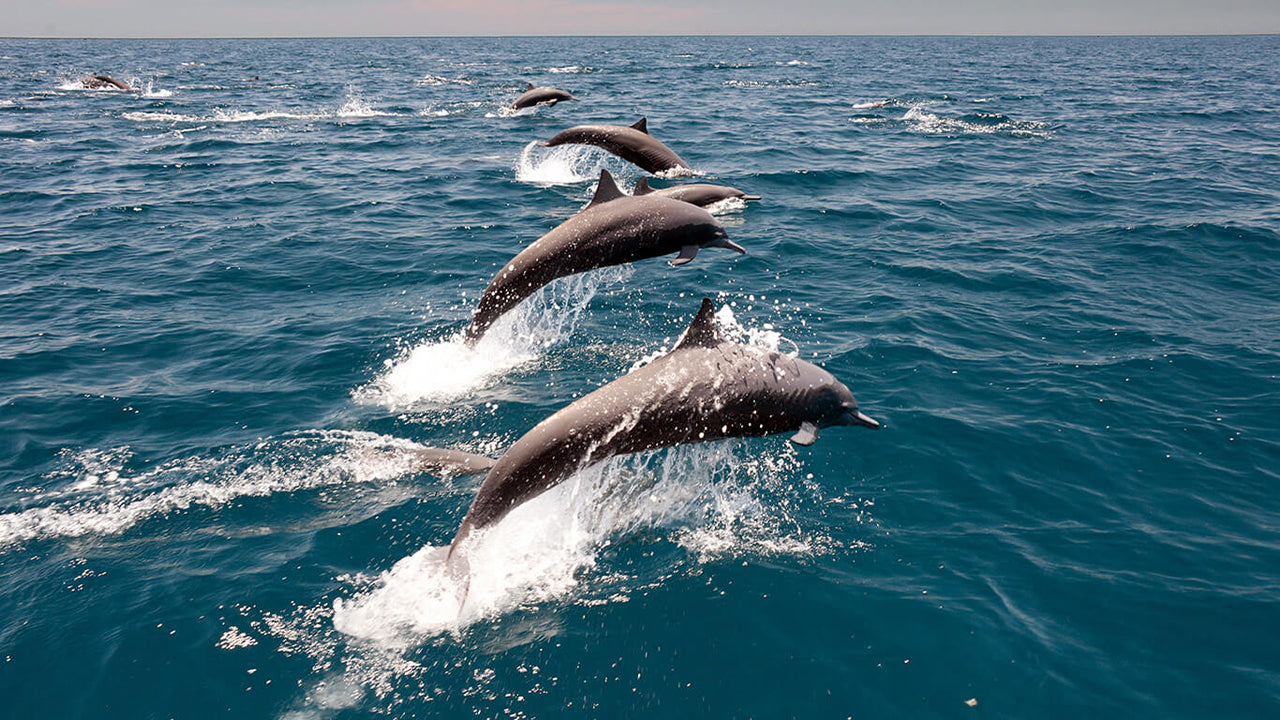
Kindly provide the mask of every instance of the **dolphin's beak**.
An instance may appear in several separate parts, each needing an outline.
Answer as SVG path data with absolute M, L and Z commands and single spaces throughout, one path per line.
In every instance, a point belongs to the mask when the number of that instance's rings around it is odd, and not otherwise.
M 881 426 L 879 422 L 859 411 L 855 409 L 853 410 L 847 410 L 844 414 L 842 419 L 844 425 L 855 425 L 865 427 L 871 429 L 879 429 Z
M 715 243 L 715 247 L 720 247 L 730 249 L 742 254 L 746 254 L 747 250 L 726 237 L 722 237 Z

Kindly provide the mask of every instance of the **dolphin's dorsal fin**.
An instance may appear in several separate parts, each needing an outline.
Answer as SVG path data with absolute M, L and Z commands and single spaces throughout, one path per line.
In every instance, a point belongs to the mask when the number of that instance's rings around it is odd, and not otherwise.
M 634 196 L 639 196 L 655 192 L 649 185 L 646 177 L 641 177 L 636 184 L 632 194 Z
M 625 194 L 618 187 L 612 176 L 606 169 L 602 169 L 597 188 L 592 200 L 587 206 L 588 208 L 625 196 Z
M 675 349 L 677 350 L 688 347 L 710 347 L 720 344 L 724 340 L 718 328 L 715 318 L 715 306 L 711 299 L 704 297 L 700 309 L 686 331 L 683 337 Z
M 631 128 L 639 131 L 645 134 L 649 134 L 649 131 L 647 129 L 647 118 L 643 117 L 631 126 Z
M 526 92 L 535 89 L 535 85 L 533 83 L 529 82 L 528 84 L 527 82 Z

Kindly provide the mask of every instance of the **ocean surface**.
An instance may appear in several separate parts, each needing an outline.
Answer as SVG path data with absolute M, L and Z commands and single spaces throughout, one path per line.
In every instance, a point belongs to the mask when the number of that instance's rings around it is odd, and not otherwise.
M 746 38 L 0 40 L 0 716 L 17 718 L 877 718 L 1280 717 L 1280 38 Z M 449 543 L 482 478 L 423 472 L 413 459 L 423 445 L 498 455 L 545 416 L 671 348 L 706 294 L 722 305 L 721 327 L 740 340 L 797 354 L 835 373 L 884 429 L 828 428 L 806 449 L 779 436 L 724 441 L 617 459 L 583 472 L 503 519 L 474 552 L 468 602 L 460 609 L 432 550 Z M 743 255 L 709 248 L 683 268 L 655 259 L 560 280 L 526 302 L 473 349 L 459 340 L 481 291 L 505 261 L 586 204 L 602 166 L 629 190 L 644 172 L 593 147 L 536 145 L 571 125 L 639 120 L 695 168 L 652 183 L 720 182 L 764 197 L 714 208 Z M 581 101 L 514 113 L 504 109 L 530 81 L 569 90 Z M 85 89 L 85 75 L 104 72 L 137 87 L 131 91 Z

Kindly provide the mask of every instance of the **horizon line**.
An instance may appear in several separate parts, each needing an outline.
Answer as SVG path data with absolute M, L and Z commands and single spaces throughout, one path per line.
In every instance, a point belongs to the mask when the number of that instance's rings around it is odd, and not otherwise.
M 1169 33 L 889 33 L 807 33 L 751 34 L 712 33 L 706 34 L 550 34 L 532 35 L 508 34 L 374 35 L 148 35 L 126 36 L 50 35 L 0 35 L 2 40 L 255 40 L 402 39 L 540 39 L 563 38 L 1198 38 L 1221 37 L 1280 37 L 1280 31 L 1275 32 Z

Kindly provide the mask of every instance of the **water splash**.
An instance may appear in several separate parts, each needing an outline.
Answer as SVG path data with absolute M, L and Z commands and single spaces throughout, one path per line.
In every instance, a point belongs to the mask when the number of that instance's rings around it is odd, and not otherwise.
M 470 575 L 456 575 L 446 566 L 447 546 L 428 546 L 403 560 L 348 599 L 334 600 L 333 626 L 341 633 L 389 648 L 404 648 L 421 643 L 425 637 L 459 633 L 480 620 L 502 616 L 518 607 L 576 596 L 591 604 L 600 596 L 615 597 L 615 589 L 606 579 L 597 587 L 581 587 L 583 577 L 596 567 L 599 554 L 618 538 L 653 532 L 667 535 L 701 563 L 730 555 L 805 555 L 829 546 L 831 539 L 799 530 L 787 503 L 776 500 L 795 491 L 784 478 L 795 474 L 799 464 L 789 446 L 776 455 L 747 455 L 736 440 L 619 457 L 580 472 L 558 486 L 522 504 L 496 524 L 472 535 L 458 552 L 465 552 Z
M 553 281 L 498 320 L 474 346 L 466 345 L 464 331 L 459 331 L 443 340 L 429 342 L 415 347 L 398 360 L 388 360 L 386 373 L 355 393 L 356 400 L 382 405 L 394 411 L 409 408 L 424 402 L 445 402 L 462 398 L 494 383 L 507 374 L 535 362 L 546 350 L 571 336 L 587 306 L 601 287 L 622 284 L 634 271 L 627 265 L 598 270 Z
M 352 92 L 348 97 L 345 103 L 336 111 L 335 116 L 342 118 L 357 118 L 380 117 L 392 116 L 394 113 L 376 110 L 372 106 L 366 99 Z
M 610 155 L 601 149 L 586 145 L 564 145 L 548 148 L 535 141 L 525 146 L 515 168 L 516 181 L 544 185 L 560 185 L 580 183 L 596 179 L 599 175 L 599 169 L 605 166 Z
M 168 98 L 174 95 L 173 91 L 165 89 L 155 89 L 153 81 L 148 80 L 142 88 L 142 97 L 149 99 L 153 99 Z

